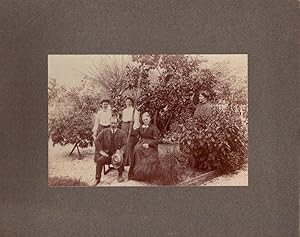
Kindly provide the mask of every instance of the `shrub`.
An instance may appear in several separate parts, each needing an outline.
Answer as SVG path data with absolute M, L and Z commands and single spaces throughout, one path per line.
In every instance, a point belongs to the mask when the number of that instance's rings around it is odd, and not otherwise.
M 237 107 L 230 105 L 224 111 L 215 107 L 212 110 L 212 116 L 206 118 L 206 120 L 202 120 L 194 118 L 191 118 L 180 126 L 180 146 L 181 150 L 189 154 L 191 154 L 195 161 L 195 168 L 209 171 L 215 169 L 219 170 L 225 173 L 233 172 L 242 166 L 247 158 L 247 127 L 243 124 Z
M 52 140 L 54 146 L 56 144 L 64 145 L 71 144 L 83 148 L 93 145 L 93 136 L 92 129 L 94 122 L 94 114 L 97 110 L 97 106 L 100 104 L 101 98 L 99 94 L 93 93 L 91 89 L 81 85 L 81 86 L 65 90 L 63 94 L 59 94 L 57 98 L 54 99 L 55 103 L 49 103 L 48 112 L 48 138 Z
M 48 136 L 52 139 L 53 145 L 58 144 L 62 145 L 73 144 L 73 145 L 77 143 L 79 147 L 83 148 L 93 144 L 92 127 L 93 126 L 92 113 L 90 112 L 83 112 L 81 113 L 72 106 L 68 106 L 61 104 L 62 105 L 57 105 L 55 109 L 51 110 L 51 112 L 49 108 L 48 127 Z

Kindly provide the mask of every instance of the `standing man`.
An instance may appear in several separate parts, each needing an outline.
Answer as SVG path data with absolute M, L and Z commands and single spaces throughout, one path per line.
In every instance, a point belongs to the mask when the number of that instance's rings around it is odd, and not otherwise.
M 112 113 L 111 108 L 109 104 L 111 102 L 107 99 L 105 99 L 101 101 L 101 105 L 102 107 L 97 113 L 95 117 L 95 123 L 92 131 L 94 136 L 97 137 L 103 129 L 111 127 L 110 126 L 110 120 L 112 116 Z
M 124 154 L 126 146 L 126 133 L 117 127 L 118 121 L 116 117 L 112 117 L 110 120 L 110 128 L 106 128 L 101 131 L 98 135 L 95 141 L 95 148 L 96 146 L 94 160 L 96 163 L 96 179 L 94 185 L 95 186 L 100 182 L 102 169 L 103 165 L 111 163 L 111 158 L 113 154 L 118 153 L 122 155 Z M 124 161 L 118 169 L 118 181 L 123 183 L 124 179 L 122 175 L 124 169 Z
M 126 132 L 127 136 L 131 125 L 134 130 L 140 127 L 140 122 L 139 118 L 140 116 L 140 112 L 136 109 L 134 109 L 133 104 L 133 99 L 129 97 L 125 98 L 125 103 L 126 107 L 122 112 L 122 130 Z M 131 136 L 129 139 L 127 146 L 127 150 L 125 155 L 126 157 L 125 161 L 125 165 L 126 165 L 130 164 L 131 158 L 133 154 L 133 149 L 136 143 L 137 143 L 137 139 L 136 138 Z M 133 115 L 134 112 L 134 117 Z

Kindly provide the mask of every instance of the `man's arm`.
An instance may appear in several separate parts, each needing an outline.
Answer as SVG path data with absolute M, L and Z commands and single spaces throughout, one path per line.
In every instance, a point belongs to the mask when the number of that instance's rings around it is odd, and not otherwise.
M 157 127 L 155 125 L 152 127 L 153 131 L 153 139 L 148 143 L 150 147 L 156 147 L 158 145 L 160 136 L 160 133 Z
M 103 156 L 108 157 L 109 155 L 102 150 L 101 149 L 99 153 Z
M 95 116 L 95 121 L 94 126 L 92 130 L 95 137 L 98 128 L 99 122 L 99 112 L 97 112 Z

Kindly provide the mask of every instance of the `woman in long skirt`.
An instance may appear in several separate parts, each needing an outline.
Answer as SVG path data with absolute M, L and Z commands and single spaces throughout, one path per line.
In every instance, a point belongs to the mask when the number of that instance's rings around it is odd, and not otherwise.
M 126 108 L 122 111 L 122 124 L 121 129 L 126 132 L 127 136 L 130 129 L 130 125 L 133 129 L 131 130 L 139 128 L 140 124 L 139 117 L 140 114 L 138 110 L 133 107 L 133 99 L 129 97 L 127 97 L 125 101 Z M 132 157 L 133 149 L 137 141 L 135 136 L 130 136 L 127 146 L 127 149 L 125 155 L 125 164 L 126 166 L 130 165 Z
M 135 145 L 133 153 L 132 162 L 131 161 L 128 177 L 129 181 L 131 179 L 151 182 L 155 177 L 158 170 L 159 163 L 158 156 L 158 149 L 159 135 L 160 137 L 159 131 L 155 125 L 150 124 L 151 118 L 149 113 L 145 112 L 142 116 L 143 125 L 139 128 L 133 131 L 133 136 L 138 135 L 139 142 Z

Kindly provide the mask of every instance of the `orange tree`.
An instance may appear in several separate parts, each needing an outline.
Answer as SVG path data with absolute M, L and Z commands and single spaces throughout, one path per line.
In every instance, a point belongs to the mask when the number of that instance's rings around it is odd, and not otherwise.
M 70 144 L 74 145 L 70 154 L 70 156 L 76 147 L 80 156 L 79 147 L 84 148 L 93 144 L 93 135 L 92 131 L 94 114 L 97 110 L 101 100 L 101 96 L 91 91 L 91 89 L 80 86 L 68 90 L 64 90 L 63 94 L 58 93 L 49 105 L 48 108 L 48 136 L 52 141 L 54 146 L 56 144 L 65 145 Z

